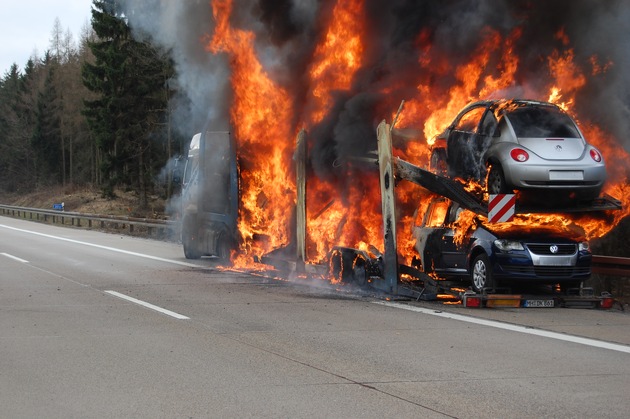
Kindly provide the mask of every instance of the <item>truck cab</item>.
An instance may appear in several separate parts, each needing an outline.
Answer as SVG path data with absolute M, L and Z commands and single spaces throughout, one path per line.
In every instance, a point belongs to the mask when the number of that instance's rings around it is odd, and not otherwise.
M 225 261 L 229 261 L 231 252 L 238 245 L 238 231 L 237 227 L 238 211 L 238 167 L 235 146 L 229 131 L 204 131 L 194 135 L 191 140 L 182 180 L 182 242 L 186 259 L 197 259 L 203 256 L 215 256 Z

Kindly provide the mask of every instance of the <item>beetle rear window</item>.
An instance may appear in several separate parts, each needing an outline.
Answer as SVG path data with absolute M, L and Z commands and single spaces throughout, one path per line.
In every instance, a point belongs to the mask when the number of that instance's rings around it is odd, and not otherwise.
M 580 136 L 573 120 L 567 115 L 553 108 L 533 107 L 523 107 L 513 110 L 508 114 L 508 118 L 511 123 L 517 137 L 532 138 L 579 138 Z

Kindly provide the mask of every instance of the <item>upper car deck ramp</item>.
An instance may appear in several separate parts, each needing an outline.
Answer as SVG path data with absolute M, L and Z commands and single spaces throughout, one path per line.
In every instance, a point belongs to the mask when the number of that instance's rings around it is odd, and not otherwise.
M 399 158 L 393 158 L 396 177 L 415 183 L 432 192 L 445 197 L 457 203 L 462 207 L 487 218 L 488 212 L 488 204 L 482 197 L 465 189 L 464 185 L 453 179 L 438 175 Z M 573 203 L 569 206 L 552 207 L 548 206 L 539 206 L 531 204 L 522 204 L 516 203 L 515 213 L 523 214 L 536 213 L 571 213 L 622 209 L 621 201 L 605 194 L 591 202 L 585 203 Z

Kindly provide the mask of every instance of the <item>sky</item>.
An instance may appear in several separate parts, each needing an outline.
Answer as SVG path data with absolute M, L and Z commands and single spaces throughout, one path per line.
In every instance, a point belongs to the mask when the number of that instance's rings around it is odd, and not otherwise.
M 12 64 L 16 63 L 21 71 L 35 51 L 40 59 L 46 50 L 50 49 L 50 41 L 55 19 L 59 18 L 64 33 L 69 29 L 76 44 L 80 36 L 82 27 L 90 23 L 92 0 L 0 0 L 0 75 L 4 75 L 10 68 Z

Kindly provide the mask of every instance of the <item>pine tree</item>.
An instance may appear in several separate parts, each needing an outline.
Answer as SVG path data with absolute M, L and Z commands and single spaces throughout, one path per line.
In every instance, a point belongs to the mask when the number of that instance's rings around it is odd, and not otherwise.
M 167 107 L 166 82 L 172 72 L 168 59 L 150 44 L 148 40 L 138 41 L 134 39 L 121 11 L 121 4 L 115 0 L 93 0 L 92 25 L 98 40 L 88 43 L 96 62 L 84 64 L 82 73 L 85 86 L 99 96 L 94 100 L 85 102 L 85 114 L 102 157 L 101 168 L 104 183 L 103 188 L 105 195 L 113 196 L 114 186 L 133 186 L 139 191 L 144 202 L 151 185 L 151 180 L 156 169 L 155 149 L 159 142 Z M 166 164 L 163 158 L 159 166 Z
M 0 185 L 5 190 L 12 192 L 29 189 L 32 185 L 32 179 L 28 168 L 32 167 L 31 160 L 30 135 L 33 127 L 28 126 L 30 113 L 23 100 L 24 96 L 24 76 L 19 72 L 17 64 L 13 64 L 8 72 L 4 76 L 0 83 L 0 171 L 3 175 L 0 179 Z M 30 63 L 27 69 L 32 71 L 32 63 Z
M 122 175 L 122 163 L 125 159 L 122 143 L 128 138 L 122 136 L 124 127 L 128 125 L 128 109 L 123 102 L 126 95 L 126 63 L 127 57 L 125 44 L 129 42 L 130 30 L 123 18 L 117 16 L 117 2 L 113 0 L 94 0 L 92 12 L 92 26 L 97 36 L 97 41 L 87 43 L 95 58 L 95 64 L 84 63 L 82 71 L 83 82 L 88 89 L 96 93 L 98 97 L 94 100 L 86 101 L 84 114 L 87 118 L 92 134 L 101 153 L 101 165 L 100 170 L 104 180 L 103 190 L 105 195 L 112 197 L 114 192 L 114 186 L 119 182 Z
M 57 58 L 46 53 L 42 64 L 46 72 L 44 84 L 38 95 L 33 137 L 31 142 L 36 159 L 37 184 L 60 183 L 64 176 L 64 149 L 61 135 L 60 104 L 60 99 L 55 84 L 55 75 L 58 67 Z

